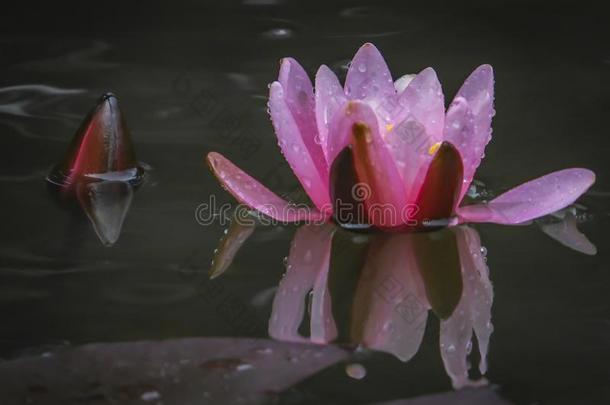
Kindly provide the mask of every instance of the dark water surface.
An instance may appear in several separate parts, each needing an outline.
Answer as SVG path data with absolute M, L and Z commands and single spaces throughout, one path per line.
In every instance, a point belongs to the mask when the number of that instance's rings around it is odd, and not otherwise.
M 0 404 L 71 403 L 371 403 L 414 398 L 403 403 L 602 404 L 610 400 L 609 238 L 603 229 L 609 225 L 608 124 L 610 66 L 609 31 L 603 11 L 585 2 L 555 2 L 551 9 L 542 2 L 478 2 L 447 8 L 438 4 L 306 2 L 252 0 L 219 4 L 139 2 L 119 6 L 109 3 L 59 8 L 55 5 L 3 14 L 0 41 L 0 223 Z M 441 303 L 434 304 L 419 332 L 407 321 L 404 335 L 423 334 L 406 363 L 391 349 L 354 349 L 358 344 L 348 320 L 369 312 L 379 297 L 359 290 L 356 275 L 329 281 L 329 290 L 339 289 L 357 303 L 340 314 L 332 309 L 339 336 L 337 345 L 308 345 L 271 339 L 268 332 L 290 245 L 298 227 L 257 227 L 221 277 L 207 279 L 214 253 L 228 225 L 199 226 L 194 211 L 214 193 L 219 203 L 233 201 L 205 166 L 204 155 L 218 150 L 278 193 L 294 191 L 298 183 L 280 154 L 266 110 L 267 84 L 276 79 L 281 56 L 295 56 L 312 76 L 323 62 L 344 78 L 345 66 L 359 46 L 369 40 L 381 49 L 395 77 L 434 66 L 449 101 L 464 79 L 478 64 L 491 63 L 496 75 L 496 112 L 493 137 L 476 177 L 495 193 L 562 167 L 586 167 L 597 173 L 597 183 L 567 215 L 567 227 L 573 219 L 598 250 L 590 256 L 564 246 L 543 232 L 558 233 L 547 223 L 560 221 L 556 217 L 522 227 L 482 225 L 464 229 L 480 238 L 493 290 L 487 378 L 490 386 L 454 392 L 442 353 Z M 77 207 L 65 208 L 44 184 L 49 168 L 60 159 L 82 118 L 106 90 L 118 95 L 135 143 L 138 158 L 150 166 L 147 182 L 120 205 L 128 209 L 118 241 L 111 247 L 104 246 L 86 215 Z M 428 298 L 432 290 L 451 296 L 450 285 L 424 277 Z M 358 247 L 349 245 L 347 267 L 359 274 Z M 477 378 L 479 340 L 472 351 L 473 379 Z M 466 284 L 463 255 L 457 283 Z M 436 245 L 423 242 L 432 256 Z M 373 238 L 365 243 L 394 243 Z

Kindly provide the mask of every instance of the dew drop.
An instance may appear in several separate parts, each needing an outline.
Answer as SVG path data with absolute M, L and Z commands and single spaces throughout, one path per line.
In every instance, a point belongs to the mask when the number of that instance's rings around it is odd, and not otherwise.
M 142 394 L 141 397 L 142 400 L 147 402 L 157 400 L 161 397 L 160 393 L 156 391 L 147 391 Z
M 312 252 L 311 250 L 307 250 L 304 257 L 305 262 L 307 263 L 311 262 L 312 258 Z
M 359 380 L 363 379 L 366 375 L 366 370 L 363 365 L 362 365 L 358 363 L 352 363 L 347 365 L 346 365 L 345 369 L 346 373 L 349 377 L 354 379 Z
M 239 364 L 236 368 L 237 371 L 244 371 L 249 370 L 254 368 L 251 364 L 245 363 L 241 364 Z

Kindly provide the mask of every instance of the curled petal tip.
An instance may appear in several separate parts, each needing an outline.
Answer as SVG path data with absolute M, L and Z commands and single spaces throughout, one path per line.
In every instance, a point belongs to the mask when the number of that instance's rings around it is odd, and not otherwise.
M 279 95 L 282 94 L 283 90 L 282 84 L 278 81 L 273 81 L 269 86 L 270 95 L 276 93 Z
M 425 67 L 419 74 L 424 73 L 428 75 L 432 75 L 435 77 L 439 77 L 434 69 L 435 68 L 429 67 Z
M 216 152 L 210 152 L 205 156 L 205 160 L 209 167 L 213 170 L 214 170 L 218 162 L 219 157 L 220 155 Z
M 291 58 L 287 57 L 285 57 L 280 59 L 280 66 L 279 79 L 282 83 L 283 79 L 286 79 L 289 74 Z
M 585 183 L 589 185 L 586 187 L 588 187 L 592 186 L 595 182 L 596 180 L 596 176 L 594 172 L 588 169 L 584 168 L 573 168 L 572 170 L 581 174 L 585 179 Z
M 356 99 L 364 99 L 382 101 L 389 97 L 395 96 L 394 84 L 388 67 L 382 55 L 376 47 L 370 43 L 366 43 L 357 51 L 352 60 L 346 76 L 345 85 L 345 93 L 349 98 Z
M 483 78 L 489 81 L 493 81 L 494 76 L 493 67 L 489 64 L 483 64 L 474 69 L 471 75 L 484 76 L 480 78 Z

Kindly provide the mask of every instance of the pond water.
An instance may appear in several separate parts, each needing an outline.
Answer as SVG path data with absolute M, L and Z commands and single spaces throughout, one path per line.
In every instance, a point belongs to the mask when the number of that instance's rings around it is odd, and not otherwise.
M 535 404 L 608 403 L 610 352 L 608 237 L 610 184 L 607 175 L 609 143 L 605 113 L 610 104 L 608 28 L 600 11 L 559 1 L 551 9 L 542 2 L 477 2 L 458 6 L 370 2 L 307 2 L 249 0 L 219 4 L 140 2 L 100 11 L 85 5 L 62 10 L 50 4 L 22 21 L 4 14 L 0 52 L 0 186 L 2 193 L 0 248 L 0 404 L 195 403 L 282 403 Z M 210 151 L 219 151 L 275 191 L 302 200 L 297 181 L 281 156 L 266 109 L 268 83 L 276 79 L 281 56 L 294 56 L 312 76 L 321 63 L 329 65 L 343 80 L 349 60 L 360 45 L 370 40 L 382 51 L 395 77 L 434 66 L 449 100 L 470 72 L 483 62 L 493 65 L 496 78 L 496 110 L 493 137 L 477 175 L 480 191 L 496 193 L 543 174 L 566 167 L 586 167 L 597 173 L 597 182 L 576 205 L 560 215 L 523 226 L 475 225 L 441 232 L 439 236 L 354 234 L 331 227 L 262 226 L 241 228 L 218 221 L 204 227 L 196 221 L 196 208 L 214 196 L 217 204 L 233 201 L 210 172 L 203 158 Z M 44 182 L 51 167 L 61 159 L 81 121 L 103 92 L 117 93 L 139 158 L 147 169 L 146 182 L 136 189 L 115 184 L 88 191 L 99 196 L 87 204 L 65 203 Z

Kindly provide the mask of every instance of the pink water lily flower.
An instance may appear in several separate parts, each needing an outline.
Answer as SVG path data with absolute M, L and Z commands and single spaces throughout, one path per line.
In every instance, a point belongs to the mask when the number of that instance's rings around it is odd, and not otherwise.
M 442 89 L 434 70 L 428 67 L 416 75 L 405 75 L 394 82 L 382 56 L 375 46 L 367 42 L 358 50 L 349 67 L 344 87 L 327 66 L 322 65 L 315 75 L 315 90 L 305 70 L 292 58 L 282 59 L 278 81 L 270 85 L 269 109 L 281 150 L 315 207 L 310 209 L 297 208 L 275 194 L 216 152 L 208 153 L 208 162 L 221 183 L 242 203 L 280 222 L 315 221 L 333 219 L 342 224 L 365 224 L 384 229 L 418 229 L 425 225 L 488 222 L 518 224 L 554 212 L 571 204 L 595 182 L 595 174 L 587 169 L 574 168 L 557 171 L 518 186 L 484 204 L 460 206 L 484 154 L 485 147 L 491 138 L 491 122 L 493 114 L 493 71 L 490 65 L 481 65 L 468 77 L 446 111 Z

